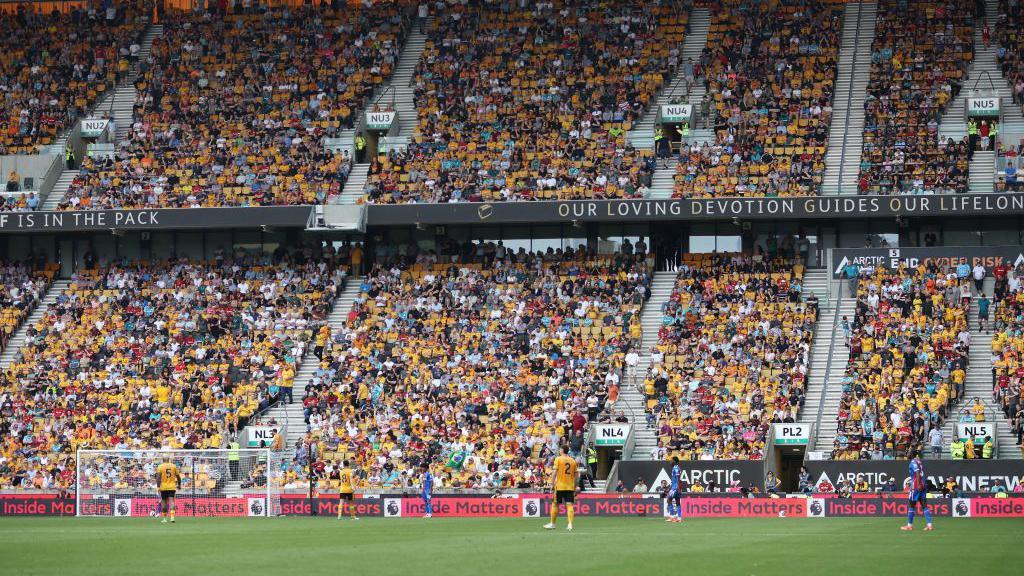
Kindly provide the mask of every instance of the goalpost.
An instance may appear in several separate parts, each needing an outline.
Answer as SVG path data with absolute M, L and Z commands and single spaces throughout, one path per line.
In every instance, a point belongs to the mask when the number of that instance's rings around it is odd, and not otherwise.
M 282 471 L 287 460 L 285 453 L 262 449 L 173 450 L 78 450 L 76 466 L 76 516 L 159 516 L 160 498 L 155 476 L 156 468 L 168 457 L 180 470 L 181 482 L 176 495 L 176 513 L 179 518 L 198 516 L 275 516 L 280 514 L 280 491 Z

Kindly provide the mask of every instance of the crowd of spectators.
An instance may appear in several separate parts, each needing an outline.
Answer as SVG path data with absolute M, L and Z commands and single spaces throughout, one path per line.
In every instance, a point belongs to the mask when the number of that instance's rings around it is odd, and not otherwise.
M 683 460 L 716 459 L 762 459 L 768 431 L 772 422 L 793 422 L 804 402 L 809 353 L 817 316 L 817 299 L 803 294 L 804 265 L 798 260 L 767 257 L 759 250 L 753 254 L 697 254 L 684 256 L 674 292 L 663 308 L 658 343 L 652 351 L 651 364 L 643 385 L 647 403 L 648 425 L 657 429 L 658 447 L 653 459 L 677 457 Z
M 743 0 L 729 0 L 716 6 L 701 63 L 709 96 L 699 106 L 711 116 L 704 121 L 714 129 L 715 140 L 700 145 L 683 143 L 675 180 L 676 197 L 748 196 L 786 196 L 818 194 L 823 177 L 840 40 L 842 1 L 784 0 L 772 3 Z
M 844 272 L 856 287 L 856 310 L 854 318 L 843 317 L 839 322 L 850 353 L 841 385 L 842 392 L 833 455 L 834 459 L 888 459 L 909 457 L 912 451 L 922 447 L 932 428 L 940 430 L 953 405 L 963 398 L 970 343 L 967 315 L 974 292 L 969 275 L 959 276 L 955 270 L 940 270 L 936 265 L 922 265 L 890 271 L 881 267 L 858 269 L 855 264 Z
M 1024 320 L 1024 293 L 1021 283 L 1024 278 L 1024 265 L 1011 266 L 1008 262 L 994 267 L 993 274 L 995 278 L 994 305 L 995 309 L 992 345 L 993 399 L 1009 420 L 1011 427 L 1017 437 L 1017 446 L 1024 446 L 1024 405 L 1021 401 L 1021 385 L 1024 380 Z
M 375 203 L 441 202 L 640 197 L 655 168 L 652 151 L 636 150 L 626 143 L 626 133 L 666 80 L 681 64 L 682 43 L 690 11 L 685 2 L 618 0 L 553 1 L 530 3 L 505 0 L 497 2 L 448 2 L 428 30 L 428 41 L 412 82 L 420 124 L 406 152 L 378 156 L 371 164 L 365 200 Z
M 970 0 L 879 0 L 871 58 L 871 71 L 865 99 L 865 124 L 858 190 L 859 194 L 880 194 L 962 192 L 967 190 L 970 149 L 967 140 L 939 142 L 938 129 L 944 109 L 960 92 L 973 56 L 974 2 Z
M 463 249 L 416 253 L 376 263 L 365 277 L 344 328 L 333 336 L 322 332 L 326 347 L 314 349 L 322 358 L 303 400 L 310 434 L 295 447 L 295 465 L 284 482 L 302 482 L 310 466 L 323 491 L 329 489 L 332 473 L 345 458 L 353 464 L 360 488 L 403 488 L 415 483 L 419 466 L 429 465 L 442 487 L 488 489 L 543 487 L 548 480 L 546 464 L 557 454 L 560 439 L 569 438 L 573 452 L 581 450 L 586 422 L 623 417 L 615 407 L 624 355 L 640 340 L 639 310 L 648 294 L 650 274 L 645 255 L 598 255 L 583 248 L 531 253 L 483 243 Z
M 53 143 L 59 134 L 126 75 L 134 46 L 136 50 L 144 27 L 137 14 L 127 7 L 115 7 L 110 10 L 87 8 L 73 8 L 67 13 L 39 14 L 22 8 L 13 13 L 0 13 L 0 28 L 5 32 L 0 37 L 0 154 L 34 154 L 42 147 Z
M 347 152 L 325 150 L 325 139 L 353 126 L 358 112 L 395 67 L 410 23 L 407 13 L 394 3 L 381 3 L 368 7 L 312 7 L 275 9 L 238 15 L 184 14 L 168 17 L 136 84 L 139 93 L 130 134 L 112 157 L 83 159 L 81 170 L 61 204 L 61 209 L 280 205 L 322 203 L 340 194 L 352 166 Z
M 344 271 L 329 258 L 314 257 L 308 248 L 291 253 L 281 248 L 271 256 L 219 253 L 213 261 L 114 262 L 107 266 L 81 270 L 37 324 L 28 328 L 26 344 L 0 378 L 0 487 L 66 489 L 74 473 L 73 456 L 78 448 L 218 448 L 253 415 L 290 391 L 297 364 L 310 340 L 323 324 L 332 301 L 344 281 Z
M 36 263 L 29 261 L 23 262 L 0 262 L 0 350 L 6 347 L 11 336 L 39 303 L 57 272 L 55 266 L 36 268 Z

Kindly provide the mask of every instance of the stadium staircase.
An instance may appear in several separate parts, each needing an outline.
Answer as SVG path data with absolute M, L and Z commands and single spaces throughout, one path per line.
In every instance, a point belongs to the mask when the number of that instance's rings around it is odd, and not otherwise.
M 632 424 L 635 441 L 631 459 L 650 460 L 650 453 L 657 445 L 657 435 L 655 430 L 647 426 L 645 414 L 645 399 L 642 389 L 646 375 L 650 365 L 650 351 L 657 344 L 662 315 L 661 311 L 663 306 L 671 297 L 675 283 L 676 271 L 662 271 L 654 273 L 651 289 L 651 295 L 641 311 L 642 338 L 639 353 L 639 362 L 635 372 L 626 376 L 620 389 L 620 401 L 629 406 L 625 412 L 629 417 Z
M 1021 453 L 1016 443 L 1016 435 L 1012 431 L 1011 424 L 992 397 L 993 379 L 991 357 L 991 346 L 992 336 L 990 320 L 990 331 L 982 332 L 979 325 L 977 300 L 972 300 L 968 323 L 971 336 L 969 363 L 966 376 L 964 397 L 949 414 L 943 427 L 944 445 L 943 458 L 951 458 L 949 445 L 955 435 L 955 425 L 959 420 L 959 410 L 973 407 L 973 398 L 978 397 L 986 407 L 986 416 L 988 420 L 996 423 L 996 457 L 1003 459 L 1021 459 Z M 991 297 L 994 290 L 994 280 L 989 278 L 985 281 L 984 292 Z M 991 309 L 990 319 L 994 317 L 994 305 Z
M 286 404 L 280 403 L 271 408 L 266 414 L 266 418 L 273 418 L 280 425 L 286 426 L 286 450 L 293 450 L 296 441 L 305 436 L 306 430 L 304 419 L 302 401 L 304 397 L 306 385 L 311 379 L 319 364 L 313 352 L 313 346 L 309 346 L 304 356 L 301 360 L 294 380 L 293 393 L 293 404 Z M 341 293 L 335 300 L 327 319 L 333 336 L 343 324 L 359 292 L 360 282 L 358 278 L 350 277 Z
M 686 96 L 688 103 L 697 107 L 706 92 L 704 82 L 697 78 L 691 91 L 687 96 L 685 76 L 681 66 L 673 79 L 659 94 L 655 101 L 635 123 L 627 136 L 627 141 L 637 149 L 653 149 L 653 135 L 660 106 L 669 104 L 678 97 Z M 680 61 L 684 63 L 691 57 L 696 64 L 699 60 L 706 44 L 711 20 L 709 8 L 696 8 L 690 13 L 689 29 L 684 40 Z
M 939 139 L 944 140 L 951 138 L 955 141 L 959 141 L 966 137 L 966 98 L 976 86 L 980 90 L 990 91 L 989 78 L 1001 100 L 1002 121 L 999 133 L 1024 134 L 1024 115 L 1018 106 L 1013 105 L 1012 90 L 1007 80 L 1003 75 L 997 60 L 998 45 L 994 40 L 988 46 L 984 45 L 982 38 L 984 23 L 976 22 L 974 32 L 974 58 L 960 94 L 944 111 L 939 129 Z M 991 29 L 995 29 L 999 13 L 998 0 L 985 0 L 986 12 L 986 19 Z M 990 169 L 994 173 L 995 167 L 993 162 Z M 970 170 L 974 171 L 974 161 Z
M 656 199 L 667 199 L 672 197 L 674 192 L 675 176 L 679 160 L 675 157 L 667 159 L 665 167 L 662 167 L 660 161 L 652 177 L 649 198 Z
M 10 339 L 7 346 L 0 355 L 0 369 L 7 369 L 19 354 L 22 347 L 26 344 L 28 328 L 37 324 L 44 316 L 48 307 L 55 303 L 58 296 L 70 286 L 70 280 L 57 280 L 52 284 L 44 295 L 40 303 L 18 327 Z
M 366 181 L 368 177 L 369 164 L 354 164 L 347 180 L 337 201 L 338 204 L 356 204 L 363 195 Z
M 137 63 L 131 69 L 127 78 L 114 90 L 109 92 L 94 106 L 89 115 L 110 115 L 115 123 L 116 133 L 116 142 L 121 142 L 129 133 L 133 123 L 134 105 L 138 94 L 134 84 L 139 72 L 139 67 Z M 41 206 L 41 210 L 55 210 L 64 198 L 79 170 L 63 170 L 53 188 L 47 193 Z M 141 44 L 138 62 L 143 62 L 149 58 L 154 39 L 163 34 L 163 25 L 150 25 L 144 34 Z M 63 158 L 64 151 L 69 133 L 65 133 L 50 149 Z
M 843 31 L 833 103 L 833 112 L 829 134 L 829 145 L 826 155 L 826 168 L 822 188 L 823 194 L 855 193 L 862 148 L 864 123 L 864 99 L 870 74 L 871 48 L 874 39 L 877 4 L 873 2 L 852 2 L 846 4 L 844 11 Z
M 822 313 L 812 346 L 812 357 L 809 372 L 805 404 L 798 421 L 805 423 L 815 423 L 814 443 L 813 450 L 831 453 L 837 429 L 838 412 L 841 395 L 841 381 L 845 371 L 848 357 L 848 350 L 845 344 L 841 323 L 843 316 L 853 320 L 856 304 L 855 298 L 837 298 L 835 304 L 838 309 L 838 315 L 833 307 L 829 313 Z
M 994 192 L 996 171 L 996 151 L 976 151 L 970 161 L 968 171 L 969 182 L 968 184 L 969 192 L 974 193 L 989 193 Z
M 599 480 L 595 479 L 593 488 L 589 484 L 589 483 L 585 485 L 584 493 L 589 494 L 605 494 L 607 491 L 607 480 Z

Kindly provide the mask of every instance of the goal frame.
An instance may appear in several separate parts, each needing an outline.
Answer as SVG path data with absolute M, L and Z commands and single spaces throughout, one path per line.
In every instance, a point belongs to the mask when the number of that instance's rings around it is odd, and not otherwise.
M 240 448 L 236 449 L 132 449 L 125 450 L 109 449 L 76 449 L 75 474 L 75 517 L 91 517 L 96 516 L 83 514 L 82 507 L 83 493 L 81 481 L 83 456 L 107 456 L 123 458 L 128 455 L 149 455 L 155 460 L 170 455 L 193 454 L 197 457 L 202 456 L 221 456 L 227 463 L 232 452 L 237 453 L 240 458 L 245 456 L 256 457 L 263 456 L 267 466 L 266 487 L 247 489 L 248 494 L 261 494 L 265 499 L 263 514 L 255 517 L 267 517 L 277 515 L 273 513 L 272 498 L 274 494 L 280 495 L 280 489 L 275 490 L 270 472 L 274 454 L 270 448 Z M 194 506 L 197 497 L 195 481 L 192 481 L 191 490 L 180 491 L 178 495 L 191 497 Z M 192 459 L 192 475 L 195 476 L 195 459 Z M 152 496 L 159 497 L 157 489 L 152 487 Z M 276 509 L 280 509 L 279 503 Z

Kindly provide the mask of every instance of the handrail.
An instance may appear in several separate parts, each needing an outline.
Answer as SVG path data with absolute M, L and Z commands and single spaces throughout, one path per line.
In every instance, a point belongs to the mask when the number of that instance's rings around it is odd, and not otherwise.
M 843 128 L 842 145 L 840 150 L 839 169 L 838 179 L 836 193 L 838 195 L 842 194 L 844 175 L 846 168 L 845 160 L 847 144 L 849 133 L 849 126 L 854 80 L 857 63 L 857 58 L 860 41 L 861 21 L 864 5 L 864 0 L 857 3 L 857 9 L 856 24 L 854 30 L 855 38 L 854 36 L 853 52 L 849 76 L 849 85 L 847 91 L 847 95 L 845 115 L 843 122 Z
M 840 282 L 835 307 L 833 312 L 832 329 L 831 339 L 829 347 L 828 358 L 826 364 L 824 378 L 822 382 L 822 389 L 819 401 L 818 411 L 816 417 L 814 427 L 814 436 L 815 446 L 818 442 L 818 435 L 821 429 L 821 423 L 825 401 L 827 396 L 831 367 L 834 355 L 835 345 L 835 333 L 841 305 L 842 296 L 842 282 Z

